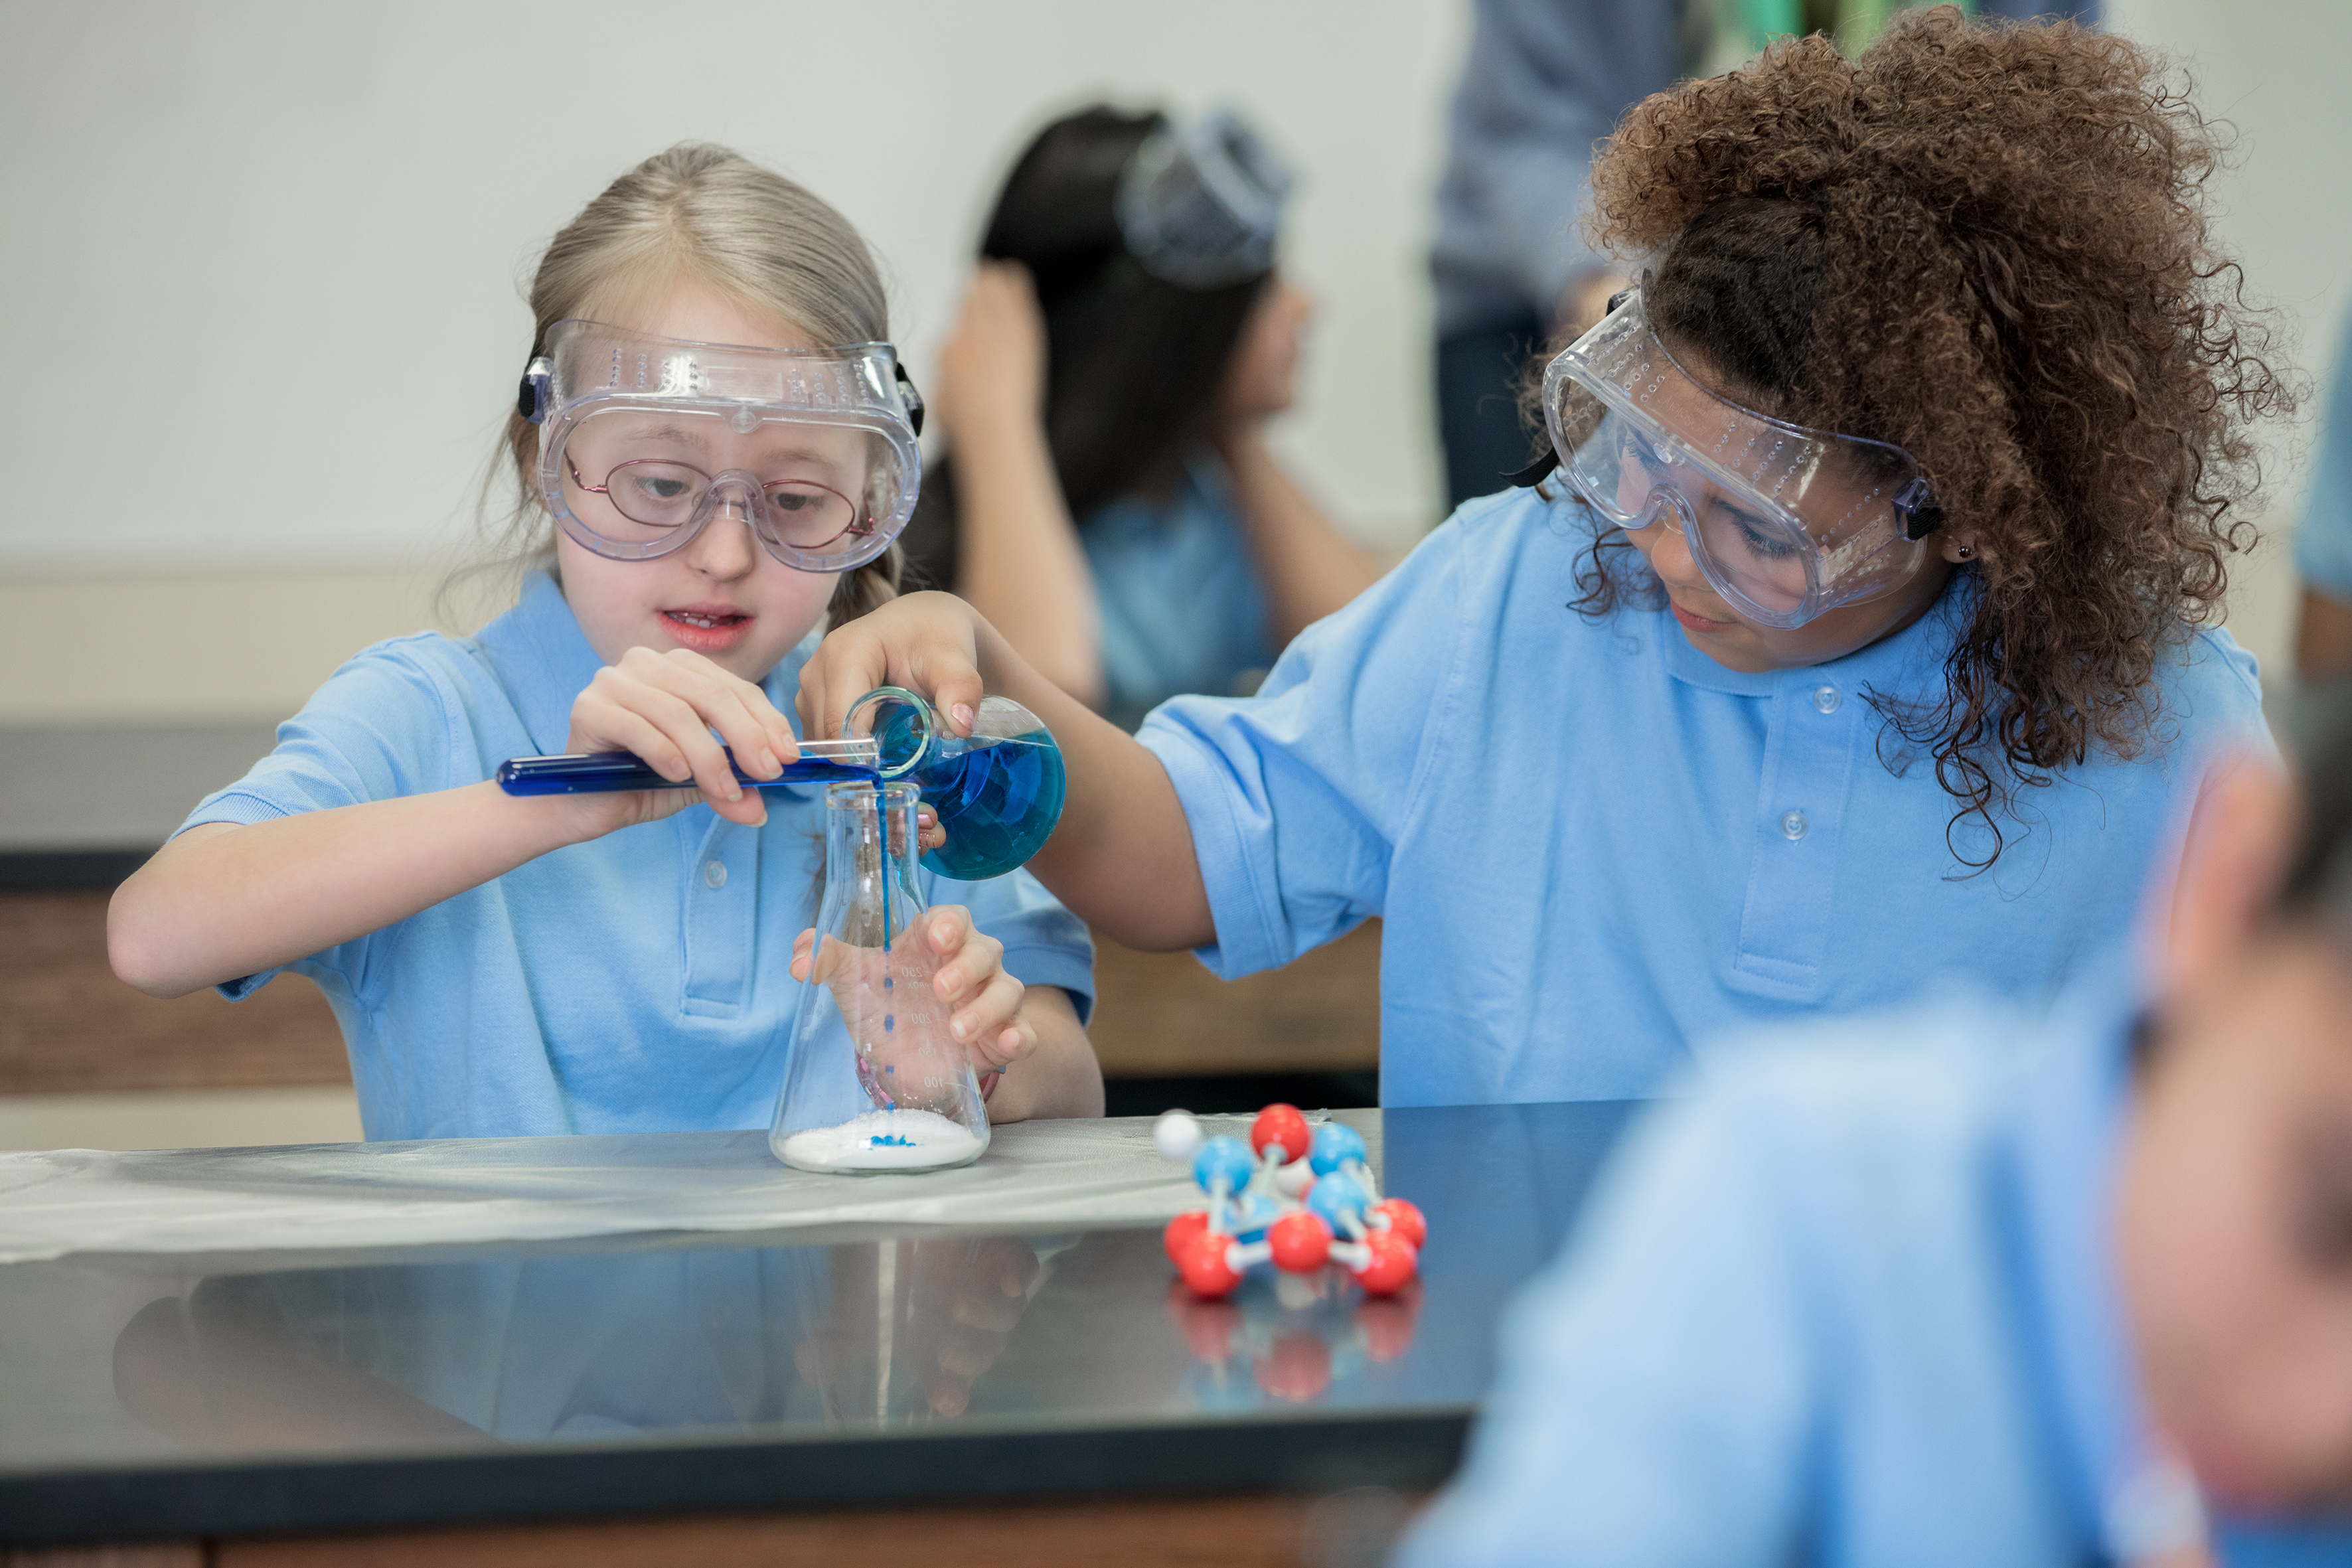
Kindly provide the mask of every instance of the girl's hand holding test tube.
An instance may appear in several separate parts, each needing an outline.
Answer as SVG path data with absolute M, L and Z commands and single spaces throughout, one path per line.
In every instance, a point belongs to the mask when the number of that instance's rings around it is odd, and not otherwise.
M 767 820 L 764 795 L 738 784 L 728 764 L 727 751 L 755 778 L 775 779 L 800 752 L 788 718 L 775 709 L 760 685 L 735 675 L 701 655 L 683 648 L 661 652 L 637 646 L 601 670 L 573 702 L 567 751 L 576 753 L 626 750 L 681 786 L 676 790 L 564 795 L 587 819 L 591 836 L 668 816 L 700 798 L 726 820 L 757 827 Z M 946 841 L 934 813 L 924 807 L 919 813 L 921 848 L 929 851 Z
M 640 645 L 602 668 L 572 703 L 568 752 L 628 751 L 681 787 L 677 790 L 569 795 L 583 815 L 596 819 L 599 832 L 668 816 L 700 795 L 719 816 L 751 827 L 764 824 L 767 814 L 763 794 L 737 784 L 722 744 L 753 778 L 774 779 L 800 752 L 789 721 L 772 706 L 759 685 L 729 671 L 699 653 L 680 647 L 660 652 Z

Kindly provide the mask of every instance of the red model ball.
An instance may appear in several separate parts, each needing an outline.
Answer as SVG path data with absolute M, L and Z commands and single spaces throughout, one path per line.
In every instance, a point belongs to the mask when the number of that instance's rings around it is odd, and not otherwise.
M 1375 1363 L 1390 1363 L 1401 1357 L 1411 1346 L 1422 1290 L 1419 1279 L 1410 1280 L 1392 1297 L 1368 1299 L 1358 1306 L 1353 1318 L 1369 1358 Z
M 1264 1108 L 1254 1121 L 1251 1136 L 1252 1148 L 1263 1156 L 1269 1144 L 1280 1144 L 1286 1162 L 1304 1159 L 1309 1148 L 1310 1133 L 1305 1118 L 1297 1107 L 1277 1101 Z
M 1163 1232 L 1163 1245 L 1170 1260 L 1181 1268 L 1184 1255 L 1195 1237 L 1205 1231 L 1208 1216 L 1205 1211 L 1193 1211 L 1178 1215 L 1168 1224 Z
M 1417 1250 L 1424 1244 L 1427 1229 L 1425 1218 L 1417 1206 L 1406 1200 L 1391 1197 L 1373 1205 L 1372 1213 L 1387 1215 L 1391 1233 L 1401 1237 Z
M 1202 1300 L 1181 1281 L 1171 1281 L 1168 1289 L 1168 1310 L 1181 1331 L 1194 1359 L 1214 1365 L 1224 1362 L 1234 1354 L 1235 1339 L 1244 1321 L 1240 1309 L 1230 1300 Z M 1394 1307 L 1393 1302 L 1382 1302 L 1383 1307 Z
M 1223 1298 L 1238 1284 L 1241 1276 L 1231 1265 L 1228 1256 L 1232 1244 L 1229 1237 L 1204 1231 L 1193 1238 L 1192 1244 L 1177 1264 L 1186 1285 L 1197 1295 L 1209 1300 Z
M 1302 1209 L 1280 1216 L 1268 1229 L 1266 1235 L 1271 1250 L 1271 1259 L 1279 1269 L 1302 1275 L 1322 1268 L 1328 1260 L 1332 1235 L 1320 1216 Z
M 1370 1256 L 1360 1268 L 1354 1270 L 1354 1277 L 1368 1294 L 1377 1297 L 1393 1295 L 1413 1278 L 1417 1270 L 1417 1249 L 1393 1232 L 1374 1230 L 1366 1235 L 1363 1244 Z

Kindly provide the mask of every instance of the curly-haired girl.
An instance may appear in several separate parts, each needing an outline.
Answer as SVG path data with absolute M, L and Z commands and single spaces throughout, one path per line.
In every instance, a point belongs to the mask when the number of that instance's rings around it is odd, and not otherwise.
M 1906 17 L 1852 61 L 1820 38 L 1780 44 L 1742 69 L 1646 100 L 1604 148 L 1594 173 L 1601 236 L 1646 258 L 1646 281 L 1550 367 L 1545 407 L 1561 475 L 1464 508 L 1385 582 L 1296 641 L 1255 700 L 1171 700 L 1130 742 L 1049 689 L 965 606 L 917 595 L 837 631 L 803 672 L 803 715 L 817 725 L 886 677 L 969 704 L 985 684 L 1032 705 L 1066 742 L 1071 790 L 1060 829 L 1032 868 L 1075 909 L 1130 945 L 1195 948 L 1227 977 L 1284 963 L 1373 914 L 1384 914 L 1382 1098 L 1392 1104 L 1608 1097 L 1648 1091 L 1693 1043 L 1736 1026 L 1895 1002 L 1958 970 L 2034 996 L 2122 933 L 2201 762 L 2227 737 L 2263 739 L 2252 661 L 2204 620 L 2219 603 L 2255 475 L 2248 424 L 2289 400 L 2208 230 L 2200 192 L 2218 151 L 2197 110 L 2131 43 L 2067 25 L 1974 25 L 1949 7 Z

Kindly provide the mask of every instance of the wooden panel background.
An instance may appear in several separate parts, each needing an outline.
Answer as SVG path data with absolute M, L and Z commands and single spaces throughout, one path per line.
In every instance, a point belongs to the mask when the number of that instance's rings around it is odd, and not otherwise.
M 114 978 L 105 956 L 106 891 L 0 894 L 0 1094 L 312 1086 L 347 1083 L 350 1076 L 339 1030 L 321 994 L 306 979 L 282 975 L 243 1004 L 230 1005 L 209 992 L 168 1002 L 144 996 Z M 1090 1035 L 1108 1077 L 1362 1070 L 1377 1066 L 1380 933 L 1377 921 L 1281 970 L 1223 984 L 1188 954 L 1145 954 L 1097 937 L 1098 1009 Z
M 1219 980 L 1189 953 L 1144 953 L 1120 946 L 1097 933 L 1097 1012 L 1088 1031 L 1108 1077 L 1224 1073 L 1360 1071 L 1378 1067 L 1381 922 L 1372 921 L 1337 942 L 1308 953 L 1286 967 L 1226 983 Z
M 245 1003 L 231 1005 L 209 991 L 168 1002 L 148 997 L 116 979 L 107 963 L 105 942 L 106 890 L 10 893 L 0 897 L 0 1094 L 310 1086 L 349 1083 L 350 1074 L 340 1031 L 322 994 L 307 980 L 282 975 Z

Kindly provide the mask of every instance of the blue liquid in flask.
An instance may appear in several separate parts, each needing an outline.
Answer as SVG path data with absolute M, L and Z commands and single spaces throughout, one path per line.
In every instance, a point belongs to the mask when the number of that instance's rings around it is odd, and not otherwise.
M 920 856 L 920 864 L 936 874 L 973 882 L 1003 874 L 1024 864 L 1042 847 L 1058 822 L 1066 791 L 1063 754 L 1043 726 L 999 738 L 961 738 L 940 729 L 918 763 L 901 776 L 918 785 L 921 802 L 933 809 L 947 836 L 945 844 Z M 910 704 L 898 704 L 883 716 L 873 731 L 885 759 L 905 756 L 920 744 L 921 719 Z

